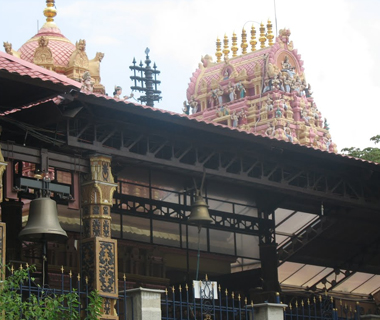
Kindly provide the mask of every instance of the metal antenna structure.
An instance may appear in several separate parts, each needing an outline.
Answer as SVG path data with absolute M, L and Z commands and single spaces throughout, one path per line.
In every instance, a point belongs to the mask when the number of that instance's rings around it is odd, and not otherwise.
M 157 86 L 162 82 L 157 79 L 157 75 L 161 73 L 157 68 L 156 63 L 153 64 L 153 68 L 150 66 L 151 62 L 149 55 L 150 50 L 146 47 L 145 53 L 146 55 L 145 68 L 141 60 L 139 65 L 136 65 L 136 61 L 134 57 L 133 62 L 133 66 L 130 66 L 130 69 L 134 71 L 134 75 L 130 77 L 134 82 L 134 86 L 131 86 L 132 91 L 136 90 L 145 93 L 145 95 L 139 97 L 138 100 L 142 103 L 146 103 L 146 105 L 153 107 L 154 105 L 154 101 L 158 101 L 162 98 L 160 95 L 161 91 L 157 90 Z

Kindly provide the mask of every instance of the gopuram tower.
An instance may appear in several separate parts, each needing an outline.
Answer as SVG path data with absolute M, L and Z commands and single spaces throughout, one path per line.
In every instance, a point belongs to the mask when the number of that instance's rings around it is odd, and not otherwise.
M 306 80 L 302 60 L 290 39 L 290 29 L 281 29 L 277 37 L 273 43 L 272 23 L 268 21 L 266 28 L 262 22 L 258 33 L 253 25 L 249 35 L 244 28 L 241 35 L 240 54 L 236 34 L 232 35 L 231 47 L 227 36 L 216 41 L 216 63 L 210 55 L 204 56 L 197 70 L 193 73 L 187 92 L 188 103 L 184 102 L 183 111 L 191 117 L 212 122 L 245 131 L 250 133 L 308 146 L 325 151 L 337 153 L 337 147 L 332 141 L 327 120 L 322 115 L 318 108 L 313 96 L 310 85 Z

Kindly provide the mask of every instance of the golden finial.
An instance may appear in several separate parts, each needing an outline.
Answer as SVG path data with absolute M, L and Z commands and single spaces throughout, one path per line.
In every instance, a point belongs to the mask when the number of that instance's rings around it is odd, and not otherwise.
M 71 279 L 72 277 L 72 271 L 70 269 L 69 276 Z
M 77 276 L 78 282 L 79 282 L 81 278 L 80 274 L 79 272 Z
M 308 297 L 307 302 L 307 304 L 310 305 L 310 299 Z
M 208 281 L 208 275 L 206 273 L 205 278 L 205 280 Z
M 165 294 L 168 295 L 168 291 L 166 287 L 165 290 Z
M 221 291 L 221 287 L 219 283 L 218 290 Z
M 186 290 L 187 292 L 188 290 L 188 286 L 187 282 L 185 286 Z
M 223 51 L 224 57 L 225 60 L 229 58 L 228 57 L 230 51 L 228 45 L 228 39 L 227 35 L 224 35 L 224 41 L 223 39 L 224 47 Z
M 238 299 L 240 302 L 241 298 L 240 294 L 238 294 L 238 295 Z
M 272 30 L 272 24 L 270 20 L 268 18 L 267 27 L 267 34 L 266 39 L 267 37 L 269 44 L 268 42 L 269 46 L 271 46 L 273 45 L 273 41 L 274 37 Z
M 126 276 L 124 272 L 123 276 L 123 280 L 126 281 Z
M 289 307 L 289 309 L 292 310 L 292 304 L 290 302 Z
M 179 287 L 179 292 L 182 292 L 182 288 L 180 284 Z
M 325 292 L 323 293 L 325 293 L 325 297 L 327 297 L 328 293 L 327 295 L 327 290 L 325 288 Z
M 246 54 L 247 52 L 248 43 L 247 42 L 247 35 L 245 30 L 243 27 L 242 32 L 242 41 L 241 46 L 242 50 L 242 54 Z
M 226 297 L 228 295 L 228 291 L 226 287 L 225 291 Z
M 28 270 L 29 266 L 29 265 L 30 264 L 26 263 L 26 267 Z
M 320 294 L 319 296 L 319 300 L 321 303 L 322 299 L 322 296 Z
M 245 297 L 244 302 L 246 306 L 247 304 L 248 300 L 247 302 L 247 297 Z
M 55 1 L 53 0 L 46 0 L 46 4 L 47 6 L 44 10 L 43 12 L 46 18 L 46 22 L 53 22 L 54 20 L 53 18 L 57 15 L 57 11 L 55 8 Z
M 221 62 L 221 58 L 222 54 L 221 49 L 221 41 L 218 37 L 217 39 L 216 44 L 216 54 L 215 54 L 217 58 L 217 62 Z
M 314 305 L 316 302 L 316 297 L 314 295 L 313 299 Z
M 62 264 L 61 268 L 61 272 L 63 275 L 64 271 L 64 268 Z
M 11 273 L 13 276 L 14 271 L 14 267 L 12 263 L 11 268 Z
M 330 299 L 333 304 L 334 300 L 332 296 L 331 295 Z
M 252 24 L 251 31 L 251 39 L 250 43 L 251 47 L 251 51 L 255 51 L 256 49 L 256 43 L 257 45 L 256 36 L 256 31 L 254 26 Z
M 85 283 L 88 284 L 88 276 L 86 276 L 85 279 Z
M 172 291 L 174 294 L 175 290 L 175 287 L 173 285 L 172 287 Z
M 232 44 L 231 49 L 232 53 L 232 57 L 236 57 L 237 55 L 238 48 L 237 43 L 237 37 L 234 31 L 232 38 Z
M 260 44 L 260 48 L 265 48 L 266 37 L 265 36 L 265 28 L 263 23 L 261 23 L 260 27 L 259 31 L 260 29 L 260 36 L 259 40 L 261 45 Z
M 251 300 L 251 307 L 253 307 L 254 303 L 253 304 L 253 300 Z
M 304 302 L 305 301 L 301 300 L 301 306 L 304 307 Z
M 232 299 L 234 299 L 234 293 L 233 291 L 231 295 Z
M 23 270 L 23 267 L 21 263 L 19 269 L 19 270 Z

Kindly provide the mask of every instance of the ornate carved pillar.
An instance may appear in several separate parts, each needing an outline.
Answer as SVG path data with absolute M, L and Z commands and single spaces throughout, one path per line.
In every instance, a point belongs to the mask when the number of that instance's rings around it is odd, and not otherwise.
M 117 240 L 111 239 L 111 209 L 113 194 L 116 188 L 111 171 L 111 158 L 103 155 L 94 155 L 90 157 L 91 172 L 82 184 L 82 199 L 84 238 L 82 242 L 82 270 L 83 276 L 88 278 L 91 289 L 96 289 L 103 298 L 102 315 L 100 319 L 118 319 L 115 307 L 118 295 L 117 244 Z

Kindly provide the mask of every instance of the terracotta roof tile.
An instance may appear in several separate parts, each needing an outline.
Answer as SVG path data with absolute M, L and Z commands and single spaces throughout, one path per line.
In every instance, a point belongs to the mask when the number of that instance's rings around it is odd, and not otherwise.
M 37 78 L 43 81 L 49 81 L 57 84 L 61 84 L 65 86 L 72 86 L 80 88 L 81 84 L 65 76 L 49 70 L 43 68 L 3 52 L 0 52 L 0 71 L 5 70 L 10 73 L 16 73 L 22 76 L 27 76 L 31 78 Z

